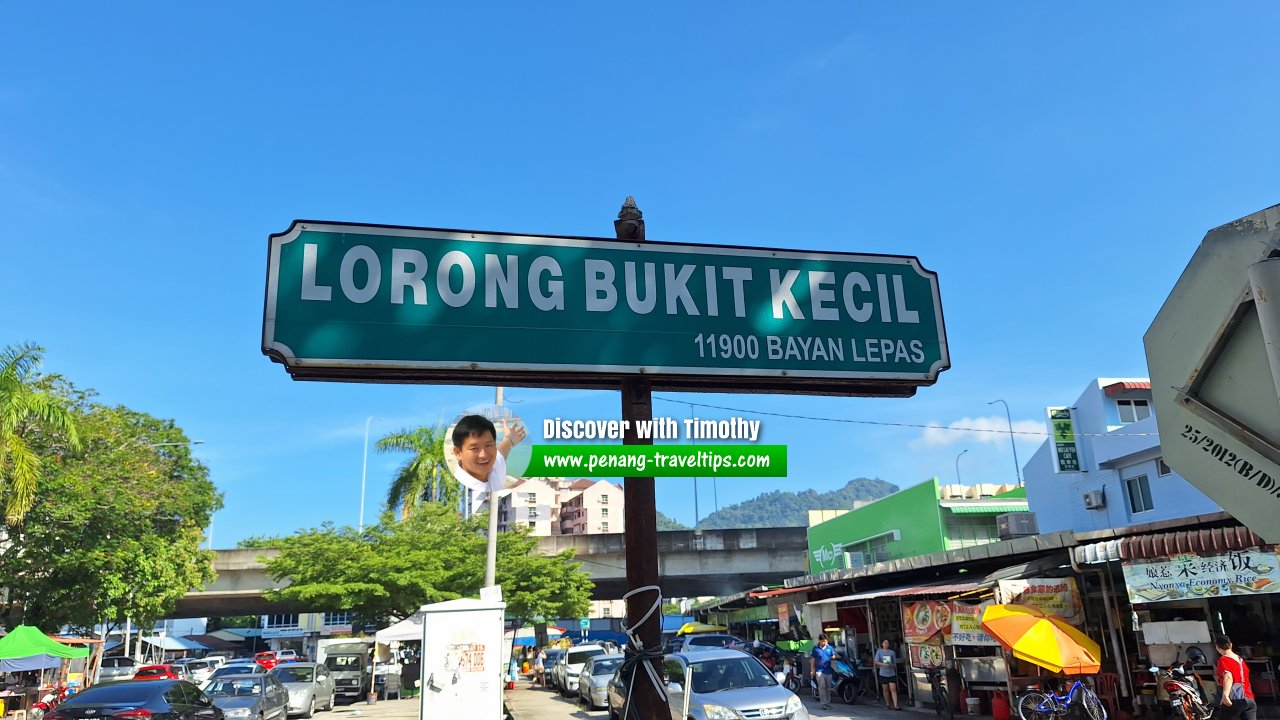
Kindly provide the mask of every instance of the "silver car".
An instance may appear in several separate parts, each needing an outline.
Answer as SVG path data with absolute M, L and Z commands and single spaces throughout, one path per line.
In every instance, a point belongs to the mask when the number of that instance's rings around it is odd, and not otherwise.
M 132 657 L 116 657 L 103 657 L 96 682 L 102 683 L 120 680 L 127 680 L 132 679 L 139 665 Z
M 588 708 L 593 710 L 599 707 L 604 707 L 608 706 L 607 685 L 625 658 L 623 654 L 614 653 L 593 656 L 587 660 L 579 677 L 578 692 L 580 701 L 586 704 Z
M 204 692 L 223 713 L 226 720 L 287 720 L 288 694 L 285 688 L 276 678 L 264 673 L 251 675 L 227 675 L 211 679 Z
M 718 720 L 744 717 L 775 718 L 793 720 L 809 720 L 810 716 L 799 698 L 780 684 L 772 673 L 756 658 L 745 652 L 729 649 L 704 649 L 686 653 L 675 653 L 664 657 L 663 667 L 672 718 L 679 719 L 687 717 L 696 720 Z M 686 701 L 689 709 L 685 715 Z
M 272 669 L 268 674 L 280 681 L 288 691 L 288 714 L 311 718 L 317 709 L 334 710 L 336 690 L 333 677 L 325 665 L 307 662 L 290 662 Z

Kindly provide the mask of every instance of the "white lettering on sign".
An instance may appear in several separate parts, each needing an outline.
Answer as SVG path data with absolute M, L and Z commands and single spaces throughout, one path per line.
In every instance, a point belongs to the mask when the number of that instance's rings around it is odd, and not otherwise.
M 409 287 L 412 291 L 414 304 L 423 305 L 427 304 L 427 293 L 425 283 L 423 279 L 428 269 L 428 262 L 426 256 L 418 250 L 395 248 L 392 254 L 391 304 L 404 304 L 404 290 Z M 413 271 L 407 270 L 411 266 Z
M 564 311 L 566 300 L 564 272 L 557 258 L 545 255 L 533 257 L 522 277 L 519 255 L 485 254 L 477 259 L 458 249 L 443 253 L 431 274 L 428 255 L 415 248 L 390 248 L 388 292 L 383 301 L 395 305 L 428 305 L 433 295 L 451 307 L 462 308 L 478 300 L 478 283 L 483 283 L 483 305 L 487 308 L 519 309 L 523 295 L 540 311 Z M 583 258 L 581 296 L 586 312 L 616 312 L 624 296 L 627 310 L 644 316 L 659 311 L 668 316 L 721 317 L 721 298 L 731 299 L 733 317 L 747 318 L 748 284 L 756 280 L 748 267 L 626 261 L 619 266 L 608 259 Z M 873 280 L 860 271 L 769 270 L 770 313 L 774 319 L 814 320 L 837 323 L 844 316 L 856 323 L 867 323 L 876 313 L 884 323 L 920 324 L 920 311 L 909 307 L 902 275 L 875 274 Z M 383 284 L 383 262 L 371 247 L 358 244 L 345 251 L 336 275 L 344 297 L 362 305 L 376 299 Z M 307 301 L 332 302 L 333 272 L 322 265 L 317 243 L 303 244 L 300 298 Z M 923 352 L 919 340 L 899 347 L 897 341 L 870 339 L 855 341 L 854 356 L 865 355 L 874 363 L 881 358 L 908 358 Z M 796 289 L 807 290 L 807 312 Z M 799 347 L 799 356 L 811 354 Z
M 316 284 L 316 271 L 318 247 L 312 243 L 306 243 L 303 249 L 303 261 L 302 278 L 301 299 L 315 301 L 331 301 L 332 288 L 328 286 L 321 286 Z
M 381 265 L 376 253 L 372 248 L 362 245 L 357 245 L 348 250 L 342 260 L 339 277 L 341 286 L 344 294 L 351 302 L 362 304 L 371 301 L 376 295 L 381 283 Z M 366 267 L 367 276 L 364 287 L 356 287 L 354 278 L 355 264 L 362 261 Z

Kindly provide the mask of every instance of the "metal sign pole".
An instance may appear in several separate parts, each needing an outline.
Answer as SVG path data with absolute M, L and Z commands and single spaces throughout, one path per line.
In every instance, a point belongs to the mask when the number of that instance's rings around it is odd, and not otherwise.
M 659 585 L 657 546 L 655 486 L 653 477 L 625 477 L 624 482 L 625 556 L 628 588 L 633 589 Z M 652 445 L 652 438 L 640 438 L 636 430 L 639 422 L 652 422 L 652 385 L 645 377 L 624 377 L 621 386 L 621 417 L 625 422 L 624 445 Z M 657 650 L 661 641 L 661 612 L 649 613 L 652 604 L 660 600 L 656 593 L 642 593 L 627 599 L 627 623 L 647 651 Z M 631 686 L 631 707 L 639 720 L 666 720 L 671 716 L 665 700 L 651 681 L 649 675 L 637 667 Z M 644 241 L 645 237 L 644 221 L 632 198 L 628 196 L 614 224 L 618 240 Z M 660 671 L 660 662 L 654 661 L 654 671 Z M 650 617 L 641 624 L 647 612 Z

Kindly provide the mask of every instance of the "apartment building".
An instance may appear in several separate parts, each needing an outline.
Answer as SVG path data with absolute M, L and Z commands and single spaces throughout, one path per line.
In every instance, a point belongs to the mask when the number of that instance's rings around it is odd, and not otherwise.
M 561 478 L 526 478 L 513 485 L 510 493 L 499 501 L 499 530 L 504 531 L 524 526 L 531 528 L 532 535 L 543 536 L 562 534 L 602 534 L 623 532 L 624 494 L 622 488 L 607 481 L 582 479 L 574 481 Z

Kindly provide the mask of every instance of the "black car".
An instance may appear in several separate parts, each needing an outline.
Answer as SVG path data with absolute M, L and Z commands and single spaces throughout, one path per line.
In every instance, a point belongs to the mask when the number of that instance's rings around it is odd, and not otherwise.
M 45 716 L 45 720 L 96 720 L 100 718 L 129 718 L 153 720 L 224 720 L 224 715 L 198 687 L 187 681 L 170 679 L 111 683 L 93 687 L 69 697 L 52 712 Z

